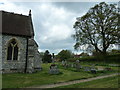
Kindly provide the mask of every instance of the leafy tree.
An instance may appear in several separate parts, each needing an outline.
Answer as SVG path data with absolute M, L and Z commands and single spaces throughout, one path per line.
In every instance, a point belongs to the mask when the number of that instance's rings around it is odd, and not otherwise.
M 89 9 L 89 10 L 84 16 L 80 17 L 78 17 L 74 25 L 75 30 L 75 34 L 73 34 L 73 38 L 76 40 L 76 44 L 74 46 L 75 49 L 78 50 L 79 50 L 82 45 L 87 45 L 88 47 L 92 46 L 96 51 L 97 52 L 102 54 L 102 55 L 106 54 L 107 50 L 111 45 L 120 43 L 119 40 L 120 42 L 120 31 L 118 25 L 118 16 L 120 16 L 118 12 L 118 9 L 116 5 L 114 4 L 107 4 L 104 2 L 102 2 L 100 3 Z
M 71 51 L 69 50 L 63 50 L 59 52 L 57 56 L 57 58 L 59 58 L 61 60 L 66 60 L 72 57 L 73 57 L 73 55 Z
M 46 50 L 44 54 L 43 59 L 42 58 L 43 63 L 51 63 L 52 61 L 52 57 L 48 50 Z
M 40 57 L 43 58 L 44 54 L 44 52 L 40 52 Z

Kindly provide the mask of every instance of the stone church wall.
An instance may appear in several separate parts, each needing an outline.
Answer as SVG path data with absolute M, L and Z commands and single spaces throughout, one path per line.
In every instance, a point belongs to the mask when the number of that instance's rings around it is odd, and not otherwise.
M 2 73 L 2 34 L 0 34 L 0 73 Z
M 35 44 L 34 49 L 35 47 L 35 52 L 34 65 L 34 70 L 36 71 L 40 71 L 42 69 L 41 65 L 42 61 L 41 63 L 42 59 L 40 56 L 40 53 L 38 52 L 38 48 Z
M 10 72 L 8 73 L 13 72 L 24 72 L 25 67 L 26 55 L 26 49 L 27 39 L 24 37 L 15 36 L 9 35 L 2 35 L 2 72 L 5 73 Z M 18 53 L 18 60 L 7 60 L 7 47 L 9 40 L 13 39 L 14 38 L 17 40 L 19 49 L 17 50 L 19 50 Z
M 41 65 L 41 60 L 40 55 L 38 51 L 38 47 L 34 39 L 29 39 L 28 50 L 28 60 L 27 67 L 28 65 L 27 72 L 32 73 L 33 72 L 40 71 L 41 70 L 41 66 L 40 63 Z

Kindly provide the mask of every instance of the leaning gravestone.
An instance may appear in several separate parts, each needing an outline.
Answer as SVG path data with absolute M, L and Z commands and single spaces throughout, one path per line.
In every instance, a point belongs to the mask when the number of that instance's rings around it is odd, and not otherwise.
M 49 73 L 52 74 L 59 74 L 60 72 L 58 69 L 57 65 L 55 64 L 51 64 L 50 68 L 49 69 Z

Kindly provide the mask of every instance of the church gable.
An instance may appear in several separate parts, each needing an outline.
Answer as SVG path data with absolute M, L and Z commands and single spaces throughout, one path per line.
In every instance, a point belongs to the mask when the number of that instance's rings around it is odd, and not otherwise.
M 0 11 L 1 14 L 2 12 L 2 31 L 0 31 L 0 36 L 2 32 L 2 72 L 4 73 L 21 72 L 26 72 L 31 73 L 42 70 L 40 65 L 41 59 L 39 55 L 38 48 L 38 46 L 35 40 L 34 39 L 34 31 L 32 21 L 31 15 L 31 11 L 30 9 L 29 16 L 22 15 L 18 14 L 11 13 L 3 11 Z
M 2 12 L 2 33 L 0 30 L 0 33 L 5 34 L 17 35 L 30 37 L 34 36 L 34 31 L 31 29 L 33 29 L 32 26 L 33 28 L 32 24 L 31 15 L 29 16 L 22 15 L 8 12 L 2 11 L 0 11 L 1 14 Z

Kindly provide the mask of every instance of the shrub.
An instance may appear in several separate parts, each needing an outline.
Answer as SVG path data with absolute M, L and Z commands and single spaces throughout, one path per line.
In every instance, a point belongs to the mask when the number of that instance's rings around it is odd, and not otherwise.
M 77 60 L 91 62 L 97 61 L 100 62 L 111 62 L 120 63 L 119 59 L 120 61 L 120 53 L 117 54 L 115 54 L 104 56 L 101 55 L 97 56 L 90 56 L 81 58 L 75 57 L 77 58 L 69 58 L 68 61 L 73 62 L 75 62 Z

